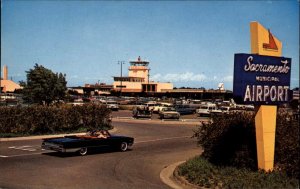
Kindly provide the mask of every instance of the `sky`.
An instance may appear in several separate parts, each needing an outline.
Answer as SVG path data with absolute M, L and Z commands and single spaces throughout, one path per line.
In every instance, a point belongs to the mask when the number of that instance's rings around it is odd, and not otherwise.
M 26 81 L 26 71 L 32 69 L 36 63 L 56 72 L 65 73 L 68 87 L 99 83 L 113 84 L 113 76 L 120 76 L 121 68 L 117 61 L 125 61 L 122 71 L 124 76 L 128 75 L 129 60 L 136 60 L 138 56 L 150 62 L 150 81 L 172 82 L 176 88 L 187 87 L 213 89 L 217 89 L 219 83 L 224 83 L 225 89 L 232 90 L 233 86 L 234 53 L 251 53 L 250 38 L 250 21 L 257 21 L 265 27 L 270 28 L 273 35 L 283 42 L 282 56 L 292 58 L 291 75 L 291 88 L 299 87 L 299 0 L 281 1 L 79 1 L 57 1 L 1 0 L 1 67 L 7 64 L 9 76 L 14 82 Z

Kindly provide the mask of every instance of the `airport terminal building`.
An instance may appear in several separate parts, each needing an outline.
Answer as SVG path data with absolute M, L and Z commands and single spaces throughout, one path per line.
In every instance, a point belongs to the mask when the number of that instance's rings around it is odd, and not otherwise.
M 128 74 L 129 75 L 124 77 L 122 76 L 118 77 L 114 77 L 113 87 L 115 91 L 128 92 L 160 92 L 173 89 L 173 84 L 169 82 L 165 83 L 150 81 L 149 77 L 150 75 L 150 68 L 148 67 L 149 63 L 148 61 L 141 60 L 140 55 L 136 61 L 130 61 L 130 65 L 128 69 L 129 70 Z

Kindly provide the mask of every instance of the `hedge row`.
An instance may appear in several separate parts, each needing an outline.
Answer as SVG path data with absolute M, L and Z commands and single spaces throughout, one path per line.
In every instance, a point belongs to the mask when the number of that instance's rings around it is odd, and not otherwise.
M 254 114 L 244 113 L 233 113 L 228 115 L 218 116 L 213 118 L 213 122 L 209 124 L 205 124 L 197 129 L 194 134 L 194 137 L 197 137 L 199 146 L 200 144 L 204 149 L 203 157 L 208 159 L 212 163 L 219 166 L 233 166 L 239 168 L 245 168 L 253 170 L 257 170 L 257 163 L 256 142 L 255 131 Z M 274 166 L 275 170 L 279 170 L 295 178 L 299 178 L 299 120 L 294 119 L 291 115 L 286 112 L 280 112 L 279 110 L 277 117 L 276 129 L 275 154 Z
M 90 104 L 92 105 L 76 106 L 40 106 L 18 107 L 0 107 L 0 133 L 5 135 L 9 134 L 16 135 L 25 135 L 48 134 L 65 132 L 69 132 L 81 130 L 106 129 L 111 129 L 112 127 L 110 121 L 110 112 L 107 108 L 103 106 L 96 105 Z
M 217 166 L 211 163 L 201 156 L 197 156 L 189 160 L 185 163 L 179 166 L 175 171 L 175 175 L 177 174 L 185 177 L 189 182 L 201 187 L 202 188 L 226 188 L 235 189 L 247 188 L 251 189 L 262 188 L 276 188 L 280 189 L 283 188 L 285 189 L 290 188 L 292 189 L 299 188 L 299 183 L 298 179 L 294 178 L 290 178 L 286 175 L 277 171 L 276 172 L 268 173 L 267 174 L 262 171 L 252 171 L 248 169 L 239 169 L 234 167 L 226 166 L 228 167 L 221 166 Z

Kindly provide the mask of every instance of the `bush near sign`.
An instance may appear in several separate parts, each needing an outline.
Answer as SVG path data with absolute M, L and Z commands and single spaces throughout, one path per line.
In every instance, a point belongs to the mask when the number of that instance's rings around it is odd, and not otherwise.
M 291 58 L 282 57 L 264 56 L 253 54 L 235 54 L 234 61 L 234 73 L 233 94 L 235 101 L 239 103 L 260 105 L 264 104 L 273 105 L 277 105 L 288 102 L 291 96 L 290 91 L 291 62 Z

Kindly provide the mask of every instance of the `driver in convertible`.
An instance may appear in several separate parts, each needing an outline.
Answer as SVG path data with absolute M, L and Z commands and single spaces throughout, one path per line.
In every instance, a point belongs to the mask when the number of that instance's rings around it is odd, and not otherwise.
M 97 132 L 96 131 L 96 135 L 98 138 L 102 138 L 107 139 L 105 138 L 109 137 L 109 135 L 107 131 L 106 130 L 102 130 Z

